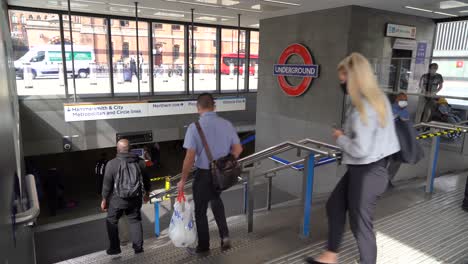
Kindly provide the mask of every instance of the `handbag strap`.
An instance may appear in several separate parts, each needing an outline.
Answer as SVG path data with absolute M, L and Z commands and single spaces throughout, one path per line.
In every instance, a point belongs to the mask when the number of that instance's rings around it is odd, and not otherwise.
M 195 124 L 201 139 L 202 143 L 204 147 L 208 158 L 211 163 L 214 160 L 210 149 L 204 133 L 198 120 L 197 122 L 196 120 Z

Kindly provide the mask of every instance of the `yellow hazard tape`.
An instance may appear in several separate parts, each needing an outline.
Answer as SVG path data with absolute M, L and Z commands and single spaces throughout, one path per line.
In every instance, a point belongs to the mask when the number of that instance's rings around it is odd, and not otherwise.
M 152 177 L 151 182 L 165 180 L 165 189 L 166 191 L 170 190 L 171 186 L 171 177 L 169 176 L 162 176 L 164 177 L 159 177 L 153 178 Z M 168 193 L 167 195 L 163 197 L 163 200 L 168 200 L 170 198 Z
M 456 128 L 456 129 L 445 130 L 437 132 L 432 133 L 422 134 L 416 137 L 416 139 L 424 139 L 436 137 L 444 135 L 452 134 L 462 132 L 464 131 L 460 128 Z

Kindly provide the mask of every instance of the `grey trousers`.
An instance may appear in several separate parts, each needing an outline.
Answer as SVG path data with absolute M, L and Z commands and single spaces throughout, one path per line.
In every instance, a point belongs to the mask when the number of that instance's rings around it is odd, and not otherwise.
M 351 230 L 357 242 L 360 254 L 360 264 L 376 264 L 377 252 L 376 240 L 373 228 L 373 220 L 377 199 L 386 190 L 388 183 L 387 162 L 385 159 L 374 163 L 366 165 L 349 165 L 346 173 L 337 185 L 331 195 L 326 206 L 327 210 L 329 230 L 328 239 L 328 250 L 338 253 L 342 238 L 345 226 L 347 211 L 349 216 Z
M 391 159 L 389 161 L 388 167 L 389 181 L 392 182 L 392 181 L 398 172 L 400 167 L 401 167 L 402 162 L 397 160 Z

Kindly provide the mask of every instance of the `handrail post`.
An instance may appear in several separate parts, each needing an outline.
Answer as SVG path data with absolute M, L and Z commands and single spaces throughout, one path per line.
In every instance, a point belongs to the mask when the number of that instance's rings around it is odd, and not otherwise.
M 425 192 L 428 193 L 433 193 L 434 189 L 434 181 L 436 176 L 437 166 L 440 144 L 440 136 L 439 136 L 432 138 L 431 150 L 430 163 L 428 167 L 426 183 Z
M 302 227 L 301 234 L 302 237 L 306 238 L 310 236 L 310 223 L 311 211 L 312 201 L 313 187 L 314 175 L 315 157 L 314 153 L 310 153 L 306 160 L 305 165 L 303 180 L 304 184 L 303 197 L 304 203 L 304 207 Z
M 242 183 L 243 185 L 243 214 L 245 215 L 247 214 L 248 202 L 248 182 L 244 182 Z
M 249 233 L 253 232 L 253 224 L 254 204 L 254 193 L 255 173 L 255 164 L 251 169 L 250 167 L 248 171 L 247 188 L 247 215 L 248 231 Z
M 159 237 L 160 235 L 160 219 L 159 206 L 159 202 L 157 201 L 155 202 L 154 203 L 154 218 L 155 216 L 154 225 L 154 230 L 156 237 Z
M 271 211 L 272 199 L 272 181 L 273 177 L 268 177 L 267 194 L 267 210 L 270 211 Z

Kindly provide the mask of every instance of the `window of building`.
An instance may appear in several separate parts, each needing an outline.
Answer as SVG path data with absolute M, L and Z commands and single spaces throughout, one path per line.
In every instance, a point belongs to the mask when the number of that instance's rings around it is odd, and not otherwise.
M 129 47 L 129 43 L 127 42 L 123 42 L 122 45 L 122 57 L 125 58 L 129 58 L 130 54 Z
M 159 23 L 155 23 L 154 26 L 154 28 L 158 30 L 162 30 L 163 28 L 163 24 Z
M 115 48 L 112 55 L 114 66 L 113 64 L 114 74 L 113 76 L 114 90 L 117 95 L 134 95 L 138 93 L 138 84 L 140 87 L 140 92 L 147 95 L 150 91 L 150 83 L 149 79 L 152 75 L 150 71 L 149 62 L 149 58 L 150 54 L 149 49 L 149 41 L 148 22 L 138 22 L 138 35 L 139 33 L 138 43 L 139 47 L 137 49 L 137 40 L 136 36 L 137 32 L 136 27 L 136 22 L 128 20 L 118 20 L 115 24 L 121 26 L 126 25 L 124 30 L 119 27 L 112 27 L 111 32 L 111 39 Z
M 18 23 L 17 17 L 14 13 L 11 17 L 11 23 L 15 24 Z
M 154 77 L 153 81 L 154 85 L 154 90 L 156 93 L 163 92 L 185 92 L 185 54 L 179 50 L 184 50 L 185 44 L 184 40 L 185 38 L 183 30 L 179 31 L 172 31 L 175 25 L 183 29 L 184 25 L 164 24 L 159 24 L 157 28 L 156 23 L 153 27 L 154 29 L 152 33 L 153 37 L 153 57 Z M 158 27 L 163 29 L 165 30 L 159 30 Z
M 180 57 L 180 46 L 179 44 L 175 44 L 173 47 L 173 59 L 176 60 Z
M 197 92 L 204 91 L 209 91 L 216 90 L 216 70 L 217 54 L 216 47 L 213 47 L 213 41 L 216 41 L 217 29 L 214 27 L 197 27 L 193 37 L 195 44 L 194 50 L 192 53 L 191 48 L 189 53 L 194 59 L 193 71 L 194 83 L 193 89 Z M 192 75 L 189 76 L 189 89 L 192 90 Z M 191 45 L 192 33 L 193 32 L 189 31 L 190 38 L 189 41 L 189 45 Z M 192 67 L 190 63 L 190 67 Z
M 171 29 L 174 30 L 181 30 L 181 25 L 171 25 Z
M 50 23 L 46 21 L 31 27 L 18 26 L 13 24 L 17 18 L 18 11 L 10 10 L 9 15 L 12 30 L 11 36 L 13 47 L 12 59 L 16 74 L 16 82 L 17 92 L 19 96 L 28 96 L 35 95 L 39 96 L 50 95 L 65 95 L 65 84 L 63 78 L 59 80 L 59 73 L 63 73 L 62 60 L 62 50 L 60 45 L 55 45 L 54 41 L 60 38 L 60 26 L 56 23 Z M 34 20 L 35 17 L 43 16 L 45 13 L 33 12 L 28 12 L 28 21 L 23 13 L 19 19 L 24 26 L 30 19 Z
M 437 73 L 441 74 L 444 80 L 442 90 L 436 94 L 443 96 L 447 96 L 464 97 L 468 98 L 468 90 L 461 87 L 468 87 L 468 20 L 461 20 L 463 21 L 446 22 L 437 24 L 437 27 L 432 60 L 431 62 L 439 64 Z M 454 99 L 447 98 L 448 102 L 456 109 L 462 109 L 468 105 L 468 100 Z M 426 61 L 423 74 L 428 71 L 429 61 Z
M 41 16 L 39 14 L 36 18 L 36 20 L 41 20 Z
M 259 56 L 259 32 L 257 31 L 250 31 L 250 53 L 249 74 L 250 74 L 249 79 L 249 91 L 256 91 L 258 88 L 259 66 L 258 68 Z
M 222 29 L 221 34 L 221 68 L 220 66 L 221 74 L 221 91 L 237 91 L 238 88 L 242 92 L 245 88 L 245 81 L 247 72 L 246 69 L 246 56 L 245 51 L 241 48 L 245 46 L 245 31 L 241 30 L 239 36 L 239 31 L 236 29 Z M 238 40 L 240 36 L 240 45 Z
M 108 94 L 111 92 L 110 85 L 110 69 L 109 65 L 107 27 L 102 25 L 104 18 L 81 16 L 71 16 L 71 21 L 82 21 L 82 28 L 86 28 L 86 30 L 73 30 L 73 35 L 70 36 L 69 26 L 64 25 L 64 35 L 65 39 L 69 39 L 73 38 L 75 79 L 76 91 L 77 95 L 90 94 Z M 68 90 L 70 94 L 74 92 L 72 77 L 71 43 L 68 43 L 65 47 L 67 60 L 66 64 L 68 75 Z
M 44 17 L 44 20 L 47 20 L 48 18 L 48 16 L 46 14 Z
M 129 26 L 129 21 L 127 20 L 120 20 L 119 22 L 121 27 L 124 27 Z

